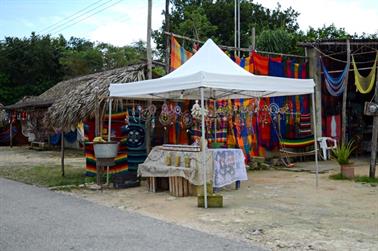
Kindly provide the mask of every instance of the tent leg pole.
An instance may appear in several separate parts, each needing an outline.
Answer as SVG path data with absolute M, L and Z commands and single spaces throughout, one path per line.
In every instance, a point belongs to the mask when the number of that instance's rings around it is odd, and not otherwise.
M 208 208 L 207 201 L 207 167 L 205 161 L 206 158 L 205 153 L 205 137 L 206 139 L 205 132 L 205 126 L 204 107 L 204 88 L 202 87 L 200 88 L 201 102 L 201 129 L 202 135 L 201 139 L 202 155 L 202 164 L 201 164 L 203 169 L 204 189 L 204 208 Z
M 108 142 L 112 141 L 111 140 L 111 126 L 112 118 L 111 120 L 112 112 L 112 103 L 113 99 L 110 99 L 109 101 L 109 105 L 108 112 L 109 110 L 108 119 Z M 109 185 L 109 166 L 107 166 L 107 171 L 106 184 Z
M 318 153 L 317 136 L 316 119 L 315 99 L 314 94 L 314 93 L 311 94 L 312 98 L 312 110 L 313 118 L 314 134 L 314 138 L 315 156 L 315 160 L 316 178 L 316 188 L 318 188 L 319 169 L 318 160 Z

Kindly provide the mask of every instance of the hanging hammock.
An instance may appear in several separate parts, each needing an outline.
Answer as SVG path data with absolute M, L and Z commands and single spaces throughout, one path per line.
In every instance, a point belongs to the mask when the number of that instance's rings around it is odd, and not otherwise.
M 323 62 L 321 58 L 320 60 L 321 62 L 321 66 L 323 70 L 325 79 L 326 87 L 329 93 L 333 96 L 340 96 L 343 92 L 345 88 L 345 84 L 346 76 L 347 76 L 350 65 L 351 64 L 347 64 L 344 69 L 342 73 L 337 77 L 333 77 L 330 75 Z
M 358 91 L 363 94 L 367 94 L 368 93 L 373 89 L 376 72 L 377 66 L 376 68 L 378 57 L 378 53 L 377 51 L 374 64 L 368 76 L 367 77 L 363 77 L 358 71 L 353 55 L 352 56 L 352 60 L 354 71 L 355 80 L 355 84 L 357 88 L 357 92 Z

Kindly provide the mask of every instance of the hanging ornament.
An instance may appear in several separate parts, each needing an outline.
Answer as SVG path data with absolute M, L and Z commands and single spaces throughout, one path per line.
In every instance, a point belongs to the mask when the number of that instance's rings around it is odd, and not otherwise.
M 150 111 L 151 116 L 155 114 L 156 112 L 156 106 L 153 104 L 152 104 L 148 107 L 149 113 Z
M 179 115 L 177 116 L 181 115 L 181 113 L 182 111 L 180 106 L 178 105 L 175 106 L 175 111 L 176 115 Z
M 168 112 L 169 110 L 169 108 L 167 104 L 165 102 L 162 106 L 161 110 L 163 111 L 161 112 Z
M 181 118 L 181 121 L 185 129 L 186 128 L 190 128 L 193 124 L 193 119 L 192 115 L 188 112 L 184 112 Z
M 125 116 L 124 122 L 125 120 L 126 129 L 128 127 L 129 123 L 129 115 L 127 110 Z
M 198 101 L 197 99 L 191 110 L 191 113 L 193 117 L 197 119 L 201 119 L 201 108 L 199 104 L 198 105 Z M 203 108 L 204 116 L 207 116 L 208 112 L 205 108 L 204 110 Z
M 151 126 L 154 130 L 155 126 L 155 118 L 152 118 L 151 121 Z
M 169 125 L 171 122 L 171 117 L 168 112 L 166 112 L 162 111 L 159 116 L 159 121 L 164 127 Z

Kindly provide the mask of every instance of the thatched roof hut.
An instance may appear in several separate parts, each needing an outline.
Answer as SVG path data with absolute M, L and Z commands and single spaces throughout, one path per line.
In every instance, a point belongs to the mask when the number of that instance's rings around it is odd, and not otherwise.
M 98 96 L 100 97 L 109 96 L 108 87 L 111 82 L 131 82 L 143 80 L 145 79 L 146 64 L 144 63 L 97 73 L 76 78 L 60 82 L 40 96 L 47 100 L 53 97 L 55 102 L 49 107 L 44 119 L 44 121 L 48 127 L 55 128 L 62 128 L 65 132 L 76 127 L 78 123 L 87 118 L 93 118 L 95 115 L 95 106 L 96 86 L 97 88 Z

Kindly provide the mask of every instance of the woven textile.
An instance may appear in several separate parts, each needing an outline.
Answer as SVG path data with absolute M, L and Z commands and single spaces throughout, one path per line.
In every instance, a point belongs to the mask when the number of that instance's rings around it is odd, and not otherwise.
M 352 61 L 355 79 L 355 84 L 357 88 L 358 91 L 363 94 L 367 94 L 368 93 L 373 89 L 375 77 L 376 76 L 378 56 L 378 51 L 376 55 L 375 61 L 369 74 L 367 77 L 363 77 L 358 71 L 353 55 L 352 56 Z
M 172 71 L 178 68 L 179 67 L 188 59 L 193 55 L 192 53 L 184 49 L 172 35 L 171 39 L 171 43 L 170 60 L 170 70 Z

